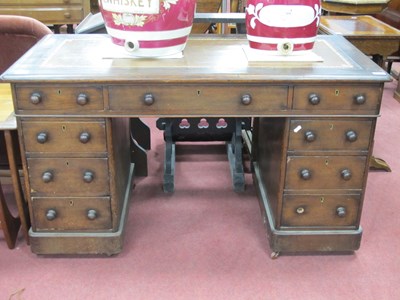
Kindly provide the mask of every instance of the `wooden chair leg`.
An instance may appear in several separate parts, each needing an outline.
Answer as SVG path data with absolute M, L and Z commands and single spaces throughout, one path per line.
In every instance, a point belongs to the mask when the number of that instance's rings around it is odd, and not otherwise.
M 24 195 L 18 169 L 16 156 L 16 152 L 14 148 L 13 138 L 10 130 L 5 130 L 4 133 L 10 170 L 15 198 L 18 210 L 19 217 L 22 229 L 23 234 L 27 243 L 29 244 L 29 232 L 30 222 L 27 204 Z
M 13 217 L 9 210 L 6 202 L 5 199 L 2 188 L 1 183 L 0 184 L 0 217 L 1 227 L 3 231 L 5 239 L 9 249 L 13 249 L 15 246 L 16 241 L 19 229 L 21 224 L 20 221 L 19 217 Z
M 393 96 L 399 103 L 400 101 L 400 75 L 399 77 L 398 84 Z

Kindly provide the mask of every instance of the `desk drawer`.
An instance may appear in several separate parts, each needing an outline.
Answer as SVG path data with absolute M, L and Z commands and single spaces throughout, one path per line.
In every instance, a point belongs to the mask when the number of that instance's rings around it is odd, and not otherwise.
M 39 1 L 25 0 L 11 1 L 7 0 L 6 2 L 2 1 L 0 9 L 0 14 L 11 15 L 18 15 L 30 17 L 38 20 L 46 24 L 69 24 L 81 22 L 85 16 L 82 0 L 53 0 L 55 1 L 45 0 Z
M 294 88 L 293 109 L 296 110 L 319 111 L 324 111 L 328 112 L 333 110 L 342 111 L 351 111 L 352 114 L 369 111 L 374 114 L 379 112 L 379 109 L 382 90 L 379 86 L 340 86 L 330 85 L 325 86 L 321 85 L 315 86 L 310 86 L 297 86 Z
M 36 6 L 48 5 L 51 6 L 64 6 L 82 4 L 83 1 L 88 1 L 86 0 L 16 0 L 2 0 L 2 6 L 8 4 L 8 5 L 21 6 L 29 5 Z
M 285 195 L 283 200 L 282 221 L 281 226 L 286 227 L 298 226 L 299 227 L 324 227 L 347 226 L 356 227 L 358 220 L 358 214 L 361 196 L 359 194 L 354 195 Z
M 81 113 L 85 111 L 100 110 L 104 110 L 103 95 L 102 89 L 100 86 L 96 87 L 79 86 L 64 86 L 62 85 L 57 87 L 47 86 L 41 86 L 39 85 L 30 87 L 29 86 L 17 87 L 16 92 L 16 97 L 17 101 L 16 106 L 16 110 L 58 111 L 61 113 L 72 112 Z
M 247 85 L 245 86 L 233 85 L 209 85 L 205 86 L 193 85 L 181 85 L 177 86 L 169 85 L 111 86 L 109 90 L 110 111 L 122 113 L 128 111 L 132 112 L 138 115 L 173 115 L 196 116 L 210 115 L 211 110 L 213 115 L 221 116 L 236 115 L 257 115 L 273 111 L 283 111 L 287 110 L 288 93 L 288 86 Z
M 343 120 L 319 120 L 321 119 L 307 120 L 295 119 L 290 122 L 289 145 L 288 147 L 289 151 L 294 151 L 298 150 L 303 151 L 328 150 L 343 151 L 368 151 L 370 143 L 370 138 L 373 126 L 373 121 L 371 120 L 358 121 L 354 119 L 345 121 Z
M 27 152 L 42 152 L 46 153 L 53 152 L 65 152 L 69 153 L 74 152 L 80 152 L 90 153 L 107 151 L 106 142 L 106 138 L 105 121 L 88 122 L 80 121 L 72 121 L 64 119 L 59 121 L 46 121 L 48 120 L 34 121 L 32 119 L 28 121 L 23 120 L 21 123 L 24 138 L 25 150 Z
M 32 202 L 35 231 L 62 231 L 75 230 L 82 231 L 105 230 L 112 229 L 112 222 L 110 201 L 110 197 L 94 198 L 39 198 L 33 197 Z
M 13 10 L 18 13 L 18 14 L 34 18 L 40 21 L 45 24 L 69 24 L 78 23 L 83 20 L 85 16 L 84 16 L 82 7 L 77 6 L 61 7 L 39 7 L 41 8 L 33 7 L 28 7 L 28 6 L 23 9 Z
M 363 188 L 367 157 L 365 156 L 289 156 L 287 160 L 287 168 L 285 184 L 285 190 L 310 189 L 355 189 L 360 190 Z
M 109 195 L 110 191 L 109 186 L 108 160 L 100 158 L 27 158 L 29 174 L 29 178 L 31 189 L 31 194 L 35 195 L 64 196 L 104 196 Z

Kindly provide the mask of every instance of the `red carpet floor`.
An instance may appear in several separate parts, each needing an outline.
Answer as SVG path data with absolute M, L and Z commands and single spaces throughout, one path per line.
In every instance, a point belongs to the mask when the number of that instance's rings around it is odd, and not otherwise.
M 119 255 L 108 257 L 53 257 L 36 256 L 25 243 L 21 234 L 15 250 L 9 250 L 0 234 L 0 299 L 24 299 L 28 300 L 63 299 L 172 299 L 176 300 L 183 299 L 344 299 L 400 299 L 400 182 L 399 177 L 400 163 L 398 158 L 400 146 L 400 104 L 392 96 L 398 82 L 386 83 L 381 114 L 377 127 L 374 155 L 387 160 L 393 172 L 370 171 L 362 219 L 364 232 L 360 250 L 350 255 L 323 255 L 281 256 L 275 260 L 270 259 L 270 254 L 257 199 L 251 181 L 251 175 L 247 174 L 247 189 L 242 195 L 232 191 L 228 164 L 224 152 L 218 152 L 217 146 L 206 149 L 206 153 L 213 150 L 213 154 L 191 154 L 187 146 L 181 147 L 186 154 L 177 156 L 176 190 L 173 195 L 165 195 L 161 189 L 163 154 L 163 143 L 160 131 L 152 135 L 153 148 L 149 154 L 150 173 L 148 177 L 137 179 L 131 202 L 124 249 Z

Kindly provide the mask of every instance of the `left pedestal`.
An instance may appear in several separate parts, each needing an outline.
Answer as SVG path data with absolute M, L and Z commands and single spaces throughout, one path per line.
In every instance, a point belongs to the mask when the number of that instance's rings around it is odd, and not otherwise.
M 45 117 L 39 116 L 19 117 L 20 136 L 24 155 L 23 159 L 32 224 L 30 231 L 31 248 L 34 253 L 41 254 L 103 254 L 112 255 L 120 252 L 122 248 L 125 219 L 128 211 L 134 168 L 130 161 L 129 134 L 129 118 L 89 118 Z M 67 94 L 61 86 L 60 91 L 59 95 Z M 41 95 L 42 105 L 47 95 Z M 53 93 L 50 89 L 42 93 Z

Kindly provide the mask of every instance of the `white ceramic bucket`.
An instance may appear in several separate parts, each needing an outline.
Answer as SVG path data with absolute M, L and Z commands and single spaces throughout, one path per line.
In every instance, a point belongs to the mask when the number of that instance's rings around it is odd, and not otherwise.
M 317 35 L 321 12 L 321 4 L 320 0 L 248 0 L 246 10 L 246 24 L 247 36 L 250 48 L 267 51 L 271 54 L 285 55 L 300 54 L 312 50 Z

